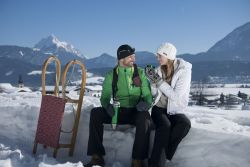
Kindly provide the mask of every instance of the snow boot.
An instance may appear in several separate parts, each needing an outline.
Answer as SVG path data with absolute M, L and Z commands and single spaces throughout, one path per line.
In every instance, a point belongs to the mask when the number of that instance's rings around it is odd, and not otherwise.
M 159 165 L 155 164 L 149 164 L 148 167 L 161 167 Z
M 91 167 L 95 165 L 97 165 L 103 167 L 104 167 L 105 163 L 105 162 L 102 156 L 97 155 L 93 155 L 90 162 L 84 165 L 84 167 Z
M 148 161 L 148 167 L 160 167 L 159 163 L 152 163 L 154 162 L 150 161 L 150 158 Z
M 142 160 L 133 159 L 132 162 L 131 167 L 143 167 L 143 165 Z

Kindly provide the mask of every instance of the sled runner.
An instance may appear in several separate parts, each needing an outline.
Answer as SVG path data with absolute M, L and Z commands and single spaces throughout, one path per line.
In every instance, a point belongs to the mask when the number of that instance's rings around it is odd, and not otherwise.
M 86 73 L 85 66 L 81 62 L 77 60 L 73 60 L 66 64 L 62 77 L 62 97 L 59 97 L 59 88 L 61 65 L 59 59 L 55 56 L 50 56 L 44 63 L 42 73 L 42 99 L 40 111 L 35 139 L 33 149 L 33 154 L 35 154 L 37 150 L 37 144 L 43 144 L 45 148 L 48 146 L 54 148 L 53 156 L 56 157 L 59 148 L 69 148 L 69 156 L 73 156 L 74 149 L 76 140 L 81 111 L 84 92 L 85 88 L 86 80 Z M 71 134 L 72 132 L 71 142 L 68 144 L 63 144 L 59 143 L 60 137 L 61 131 L 62 133 L 61 127 L 66 103 L 70 103 L 77 104 L 76 116 L 75 116 L 73 128 Z M 66 96 L 66 85 L 67 87 L 66 77 L 69 69 L 71 65 L 72 66 L 79 65 L 81 69 L 82 75 L 82 79 L 81 88 L 80 92 L 79 99 L 72 99 Z M 53 61 L 55 61 L 56 65 L 56 75 L 55 86 L 53 95 L 46 95 L 46 79 L 45 75 L 48 64 Z

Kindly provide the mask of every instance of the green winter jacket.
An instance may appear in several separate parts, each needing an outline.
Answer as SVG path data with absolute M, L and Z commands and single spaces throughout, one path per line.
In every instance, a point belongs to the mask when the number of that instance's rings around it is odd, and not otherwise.
M 117 70 L 116 70 L 118 74 L 118 78 L 117 87 L 118 89 L 116 93 L 116 97 L 118 97 L 120 104 L 121 107 L 131 108 L 136 106 L 140 100 L 140 95 L 144 101 L 151 105 L 152 103 L 152 96 L 149 83 L 144 73 L 143 69 L 142 69 L 138 67 L 138 71 L 141 81 L 141 87 L 137 87 L 133 85 L 132 76 L 133 78 L 134 67 L 129 67 L 125 68 L 125 67 L 118 66 Z M 112 88 L 113 74 L 113 70 L 107 74 L 103 83 L 103 86 L 101 98 L 101 104 L 105 109 L 110 103 L 110 101 L 112 97 Z

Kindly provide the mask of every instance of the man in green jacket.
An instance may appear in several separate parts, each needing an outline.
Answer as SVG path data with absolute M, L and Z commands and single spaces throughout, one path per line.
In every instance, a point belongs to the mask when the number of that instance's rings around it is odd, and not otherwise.
M 142 161 L 148 157 L 148 151 L 149 139 L 151 120 L 148 110 L 150 108 L 152 101 L 152 97 L 149 84 L 147 80 L 143 70 L 137 67 L 135 63 L 135 49 L 130 46 L 126 44 L 120 46 L 117 51 L 118 65 L 111 71 L 106 75 L 103 85 L 103 88 L 101 98 L 101 103 L 102 107 L 93 108 L 90 116 L 88 149 L 87 154 L 92 157 L 90 162 L 84 166 L 87 167 L 91 167 L 95 165 L 104 166 L 105 164 L 103 157 L 105 154 L 105 150 L 103 144 L 103 123 L 110 124 L 114 115 L 114 106 L 111 101 L 117 101 L 120 105 L 118 117 L 118 124 L 130 124 L 136 126 L 136 131 L 132 154 L 132 167 L 143 167 Z

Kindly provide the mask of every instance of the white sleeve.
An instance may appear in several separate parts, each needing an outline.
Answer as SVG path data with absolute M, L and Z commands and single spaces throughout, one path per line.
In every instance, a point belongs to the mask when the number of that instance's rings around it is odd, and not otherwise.
M 185 106 L 187 102 L 185 101 L 183 101 L 183 96 L 188 90 L 188 92 L 190 91 L 191 75 L 191 70 L 185 70 L 187 71 L 183 71 L 177 79 L 176 83 L 174 87 L 171 87 L 167 82 L 163 82 L 159 87 L 159 90 L 166 96 L 177 104 L 181 106 Z
M 151 92 L 153 97 L 155 97 L 157 94 L 158 89 L 155 84 L 151 84 Z

